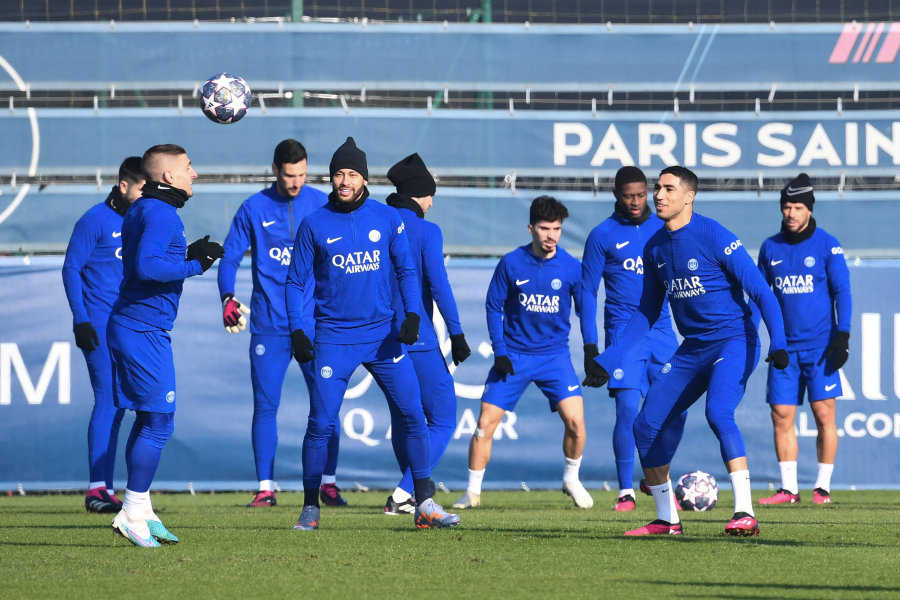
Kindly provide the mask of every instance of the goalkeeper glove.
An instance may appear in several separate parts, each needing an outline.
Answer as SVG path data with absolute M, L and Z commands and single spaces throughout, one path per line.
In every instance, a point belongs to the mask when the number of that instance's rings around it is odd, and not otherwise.
M 223 296 L 223 321 L 225 328 L 228 333 L 237 333 L 246 329 L 247 320 L 244 315 L 250 313 L 250 309 L 237 300 L 232 293 Z

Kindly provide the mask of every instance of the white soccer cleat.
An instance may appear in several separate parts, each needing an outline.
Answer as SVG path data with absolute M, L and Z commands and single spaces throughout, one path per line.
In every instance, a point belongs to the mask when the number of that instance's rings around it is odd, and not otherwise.
M 592 508 L 594 501 L 592 497 L 583 486 L 580 481 L 577 480 L 573 482 L 564 481 L 562 487 L 562 491 L 573 499 L 575 505 L 580 508 Z
M 138 547 L 160 547 L 159 543 L 151 534 L 147 521 L 143 519 L 131 519 L 123 508 L 118 512 L 111 525 L 114 531 Z
M 477 508 L 481 503 L 480 498 L 480 494 L 476 494 L 467 490 L 452 506 L 452 508 L 459 509 Z

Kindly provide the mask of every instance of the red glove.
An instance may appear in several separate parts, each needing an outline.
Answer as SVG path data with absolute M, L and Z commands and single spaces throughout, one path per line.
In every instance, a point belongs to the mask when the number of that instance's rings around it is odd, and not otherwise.
M 250 314 L 250 310 L 235 298 L 233 294 L 226 294 L 223 298 L 223 321 L 225 328 L 228 333 L 238 333 L 246 328 L 247 321 L 244 314 Z

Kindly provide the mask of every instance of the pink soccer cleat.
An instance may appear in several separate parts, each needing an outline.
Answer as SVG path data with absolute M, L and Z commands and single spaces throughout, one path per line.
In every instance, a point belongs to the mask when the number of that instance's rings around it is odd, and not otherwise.
M 759 536 L 760 530 L 757 520 L 752 516 L 744 512 L 734 513 L 733 518 L 725 528 L 725 534 L 733 536 Z
M 816 504 L 826 504 L 831 503 L 830 492 L 825 490 L 822 488 L 814 488 L 813 502 Z
M 636 506 L 635 502 L 635 498 L 630 494 L 626 494 L 617 498 L 617 501 L 614 507 L 613 507 L 615 511 L 619 511 L 623 512 L 630 511 L 634 510 Z
M 657 519 L 646 525 L 637 529 L 625 532 L 624 536 L 666 535 L 681 535 L 683 531 L 682 523 L 670 523 Z
M 792 493 L 782 488 L 778 492 L 771 496 L 759 499 L 758 503 L 763 505 L 786 504 L 794 504 L 800 502 L 800 497 L 798 493 Z

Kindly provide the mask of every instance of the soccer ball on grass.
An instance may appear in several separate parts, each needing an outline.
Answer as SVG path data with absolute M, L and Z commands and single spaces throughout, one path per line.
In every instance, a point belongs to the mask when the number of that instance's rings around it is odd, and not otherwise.
M 704 511 L 709 510 L 716 506 L 718 495 L 718 486 L 714 477 L 707 473 L 699 471 L 681 475 L 674 489 L 676 500 L 683 510 Z
M 212 77 L 203 84 L 200 91 L 200 105 L 205 115 L 211 120 L 220 124 L 229 124 L 237 122 L 247 114 L 251 103 L 251 91 L 249 85 L 240 77 L 225 72 Z

